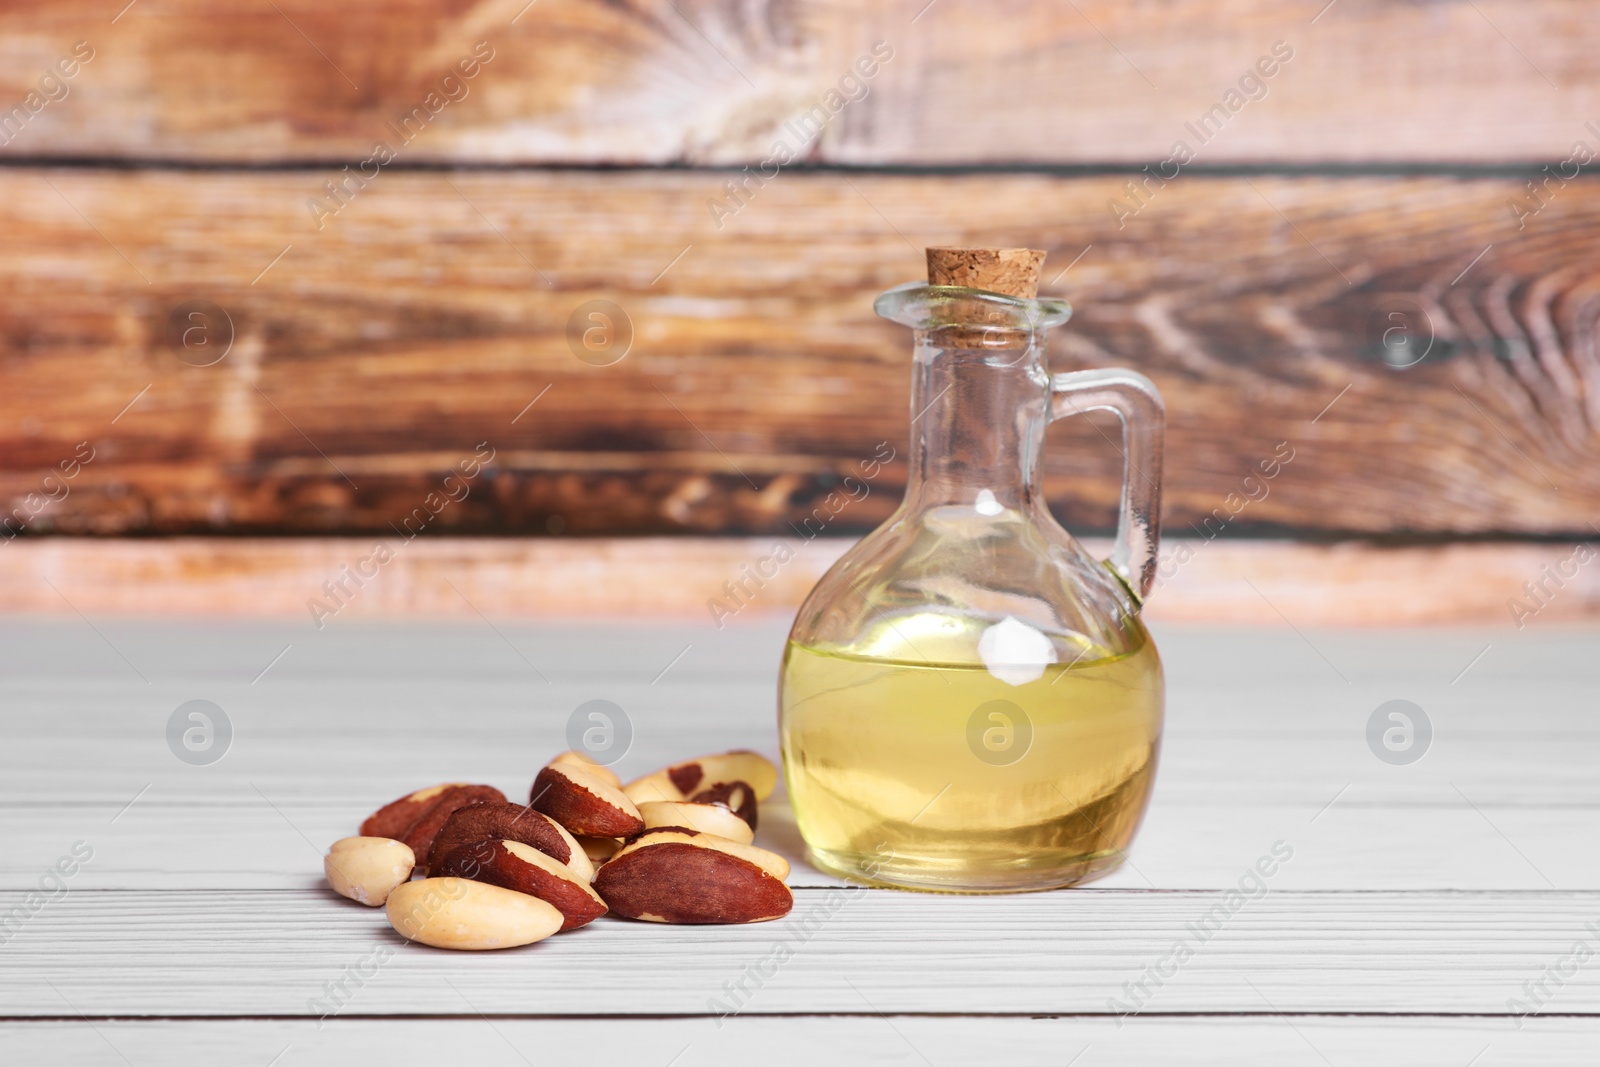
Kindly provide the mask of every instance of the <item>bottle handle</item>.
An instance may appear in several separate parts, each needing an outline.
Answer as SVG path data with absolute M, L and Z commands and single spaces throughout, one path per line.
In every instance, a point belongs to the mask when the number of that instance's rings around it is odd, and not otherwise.
M 1051 375 L 1051 421 L 1095 410 L 1113 411 L 1122 419 L 1124 468 L 1117 539 L 1109 564 L 1141 604 L 1148 594 L 1155 578 L 1158 552 L 1165 415 L 1164 401 L 1152 381 L 1137 372 L 1121 369 L 1095 369 Z

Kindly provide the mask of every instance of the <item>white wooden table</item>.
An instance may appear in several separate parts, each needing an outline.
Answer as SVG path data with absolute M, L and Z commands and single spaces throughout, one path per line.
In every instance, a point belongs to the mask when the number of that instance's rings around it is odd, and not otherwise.
M 774 679 L 784 628 L 767 624 L 716 631 L 682 623 L 570 626 L 369 624 L 133 623 L 69 618 L 0 626 L 0 914 L 38 906 L 0 938 L 0 1064 L 552 1064 L 554 1055 L 623 1063 L 1131 1063 L 1418 1064 L 1594 1063 L 1600 1056 L 1600 631 L 1589 629 L 1354 631 L 1169 627 L 1159 631 L 1170 687 L 1167 737 L 1153 806 L 1126 868 L 1092 888 L 987 898 L 849 890 L 806 866 L 782 796 L 764 809 L 760 840 L 795 860 L 796 913 L 785 921 L 748 927 L 682 928 L 609 921 L 517 951 L 457 955 L 399 943 L 378 912 L 336 898 L 321 884 L 320 853 L 382 801 L 436 780 L 487 781 L 518 798 L 544 759 L 563 748 L 567 715 L 585 699 L 608 698 L 629 712 L 635 733 L 624 777 L 700 751 L 747 745 L 775 754 Z M 235 730 L 227 756 L 205 767 L 180 762 L 166 744 L 168 716 L 189 699 L 214 700 Z M 1381 762 L 1366 742 L 1368 716 L 1397 697 L 1422 706 L 1435 731 L 1427 755 L 1408 766 Z M 1294 854 L 1203 943 L 1191 927 L 1279 841 Z M 794 953 L 730 1018 L 709 1006 L 782 938 Z M 309 1003 L 353 969 L 370 972 L 337 1016 L 320 1023 Z M 77 841 L 94 853 L 48 900 L 27 895 Z M 1541 1011 L 1518 1023 L 1511 1002 L 1542 978 Z M 1148 991 L 1138 1013 L 1120 1019 L 1117 1005 L 1142 978 Z

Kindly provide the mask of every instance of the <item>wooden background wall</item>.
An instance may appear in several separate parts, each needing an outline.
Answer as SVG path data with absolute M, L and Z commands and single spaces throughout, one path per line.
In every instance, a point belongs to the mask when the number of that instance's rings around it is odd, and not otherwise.
M 544 537 L 785 533 L 883 440 L 905 453 L 909 335 L 870 313 L 876 292 L 920 275 L 925 244 L 1025 244 L 1048 249 L 1045 289 L 1075 302 L 1052 356 L 1058 369 L 1119 363 L 1155 378 L 1169 405 L 1166 525 L 1182 536 L 1285 441 L 1296 457 L 1227 532 L 1299 540 L 1592 540 L 1600 529 L 1600 147 L 1600 21 L 1585 0 L 1324 0 L 723 2 L 708 0 L 369 0 L 351 5 L 279 0 L 66 0 L 0 6 L 0 500 L 29 520 L 21 535 L 385 535 L 477 451 L 495 458 L 429 532 Z M 1108 423 L 1053 428 L 1046 480 L 1056 511 L 1077 530 L 1111 527 L 1119 474 Z M 621 308 L 633 337 L 620 361 L 580 360 L 570 333 L 594 300 Z M 894 462 L 828 532 L 869 530 L 897 501 L 905 466 Z M 804 147 L 794 124 L 841 87 L 853 96 Z M 764 184 L 748 180 L 782 139 L 797 158 Z M 1166 183 L 1146 179 L 1182 142 L 1194 158 Z

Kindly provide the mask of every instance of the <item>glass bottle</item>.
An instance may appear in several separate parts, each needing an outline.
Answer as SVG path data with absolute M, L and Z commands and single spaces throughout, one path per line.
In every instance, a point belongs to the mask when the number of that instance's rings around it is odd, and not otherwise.
M 1044 369 L 1045 333 L 1071 315 L 1066 301 L 1032 298 L 1042 252 L 1018 280 L 1015 250 L 929 250 L 930 280 L 942 280 L 935 260 L 979 266 L 953 276 L 972 285 L 900 285 L 877 298 L 877 314 L 915 330 L 908 482 L 903 503 L 885 523 L 845 553 L 808 595 L 789 634 L 780 681 L 780 732 L 789 794 L 813 863 L 848 878 L 899 887 L 969 892 L 1030 891 L 1079 883 L 1118 866 L 1142 818 L 1156 768 L 1164 705 L 1163 667 L 1138 614 L 1156 565 L 1164 407 L 1152 382 L 1131 370 L 1096 370 L 1051 374 Z M 1097 561 L 1053 519 L 1040 488 L 1040 453 L 1049 422 L 1089 410 L 1114 410 L 1122 419 L 1125 468 L 1118 536 L 1111 560 Z

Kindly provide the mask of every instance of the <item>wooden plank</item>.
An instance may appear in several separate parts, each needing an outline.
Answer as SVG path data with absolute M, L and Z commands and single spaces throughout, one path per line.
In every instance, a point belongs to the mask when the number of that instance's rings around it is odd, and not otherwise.
M 35 104 L 2 152 L 19 155 L 254 161 L 315 158 L 357 163 L 383 139 L 406 161 L 486 161 L 530 163 L 759 163 L 781 138 L 800 158 L 873 164 L 1007 162 L 1096 163 L 1164 160 L 1182 138 L 1208 163 L 1274 161 L 1556 161 L 1566 157 L 1600 102 L 1600 31 L 1581 5 L 1554 0 L 1416 6 L 1349 0 L 1326 12 L 1256 0 L 1218 0 L 1147 10 L 1105 0 L 1011 6 L 1002 20 L 981 3 L 831 5 L 816 1 L 753 10 L 730 0 L 612 6 L 595 0 L 549 0 L 528 11 L 523 0 L 479 0 L 442 7 L 413 0 L 381 0 L 333 9 L 297 0 L 240 7 L 217 0 L 148 0 L 115 17 L 88 0 L 11 7 L 0 18 L 0 37 L 8 42 L 0 100 L 19 105 L 78 40 L 93 51 L 57 102 Z M 442 82 L 481 40 L 493 56 L 471 79 Z M 429 110 L 407 141 L 395 128 L 419 106 Z M 1187 132 L 1218 107 L 1208 144 Z M 847 81 L 881 44 L 873 77 Z M 814 107 L 822 134 L 795 130 Z M 1264 58 L 1271 77 L 1245 80 Z
M 1466 886 L 1498 891 L 1545 891 L 1552 882 L 1565 891 L 1600 892 L 1600 860 L 1571 842 L 1591 837 L 1596 829 L 1593 794 L 1574 800 L 1581 790 L 1550 788 L 1534 800 L 1505 799 L 1515 788 L 1496 781 L 1487 744 L 1475 759 L 1455 761 L 1465 795 L 1430 776 L 1400 799 L 1388 794 L 1376 774 L 1353 767 L 1361 781 L 1333 781 L 1321 772 L 1291 799 L 1264 784 L 1255 793 L 1270 813 L 1250 803 L 1204 796 L 1203 787 L 1227 788 L 1223 745 L 1195 743 L 1177 734 L 1170 741 L 1187 748 L 1186 759 L 1211 763 L 1200 775 L 1175 770 L 1162 780 L 1128 866 L 1092 886 L 1097 891 L 1223 892 L 1233 887 L 1259 851 L 1282 839 L 1297 850 L 1278 882 L 1291 891 L 1444 891 Z M 116 800 L 91 802 L 58 790 L 36 790 L 28 803 L 7 799 L 0 811 L 9 851 L 0 861 L 0 889 L 26 891 L 77 841 L 89 842 L 95 857 L 73 880 L 74 891 L 323 891 L 320 855 L 381 803 L 421 783 L 448 777 L 430 769 L 407 777 L 354 773 L 338 798 L 309 795 L 269 773 L 203 790 L 163 782 L 163 774 L 123 818 L 109 822 L 152 778 L 115 774 L 92 794 L 122 789 Z M 766 806 L 758 844 L 791 859 L 791 885 L 816 890 L 844 884 L 808 864 L 786 800 Z M 1252 750 L 1264 759 L 1304 760 L 1306 746 L 1276 742 Z M 1592 766 L 1600 745 L 1587 740 L 1558 768 L 1564 778 L 1576 777 L 1580 759 Z M 722 739 L 687 737 L 677 752 L 712 750 Z M 384 745 L 374 755 L 402 765 L 416 762 Z M 516 795 L 510 775 L 479 773 Z M 1535 758 L 1523 751 L 1511 768 L 1525 773 Z M 453 768 L 480 768 L 482 760 L 462 759 Z M 333 774 L 340 769 L 317 763 L 318 773 Z
M 1590 1063 L 1600 1024 L 1592 1018 L 1543 1017 L 1514 1032 L 1503 1019 L 1367 1018 L 1304 1016 L 1292 1018 L 1135 1018 L 1122 1024 L 1104 1018 L 750 1017 L 725 1022 L 705 1019 L 467 1019 L 336 1019 L 319 1028 L 310 1020 L 121 1020 L 0 1023 L 0 1045 L 16 1063 L 60 1060 L 84 1067 L 115 1067 L 180 1059 L 213 1063 L 265 1063 L 288 1047 L 284 1062 L 299 1067 L 339 1067 L 362 1062 L 407 1062 L 539 1063 L 566 1057 L 590 1057 L 601 1047 L 611 1063 L 651 1063 L 682 1048 L 719 1062 L 808 1065 L 820 1062 L 964 1064 L 987 1062 L 1002 1048 L 1011 1063 L 1061 1063 L 1081 1054 L 1083 1066 L 1120 1062 L 1165 1067 L 1219 1067 L 1243 1061 L 1301 1067 L 1356 1063 L 1409 1067 L 1419 1062 L 1466 1064 L 1488 1046 L 1501 1062 L 1576 1065 Z
M 477 622 L 481 613 L 497 618 L 669 618 L 735 626 L 755 620 L 789 619 L 815 583 L 851 542 L 846 538 L 780 539 L 795 556 L 736 605 L 724 587 L 773 552 L 774 539 L 703 538 L 491 539 L 424 536 L 410 543 L 388 539 L 323 538 L 17 539 L 1 548 L 9 565 L 0 569 L 0 610 L 48 615 L 218 616 L 291 619 L 308 635 L 355 620 L 406 618 Z M 1474 543 L 1412 547 L 1171 538 L 1164 540 L 1159 581 L 1145 611 L 1152 622 L 1229 622 L 1280 627 L 1286 617 L 1301 625 L 1360 626 L 1472 622 L 1502 627 L 1507 636 L 1544 632 L 1560 623 L 1600 617 L 1600 566 L 1575 563 L 1581 544 Z M 369 558 L 379 540 L 399 549 L 377 574 L 334 599 L 322 587 Z M 1111 549 L 1105 539 L 1090 538 L 1085 548 L 1102 559 Z M 1524 586 L 1546 583 L 1536 600 Z
M 1192 955 L 1143 1005 L 1157 1012 L 1310 1012 L 1381 1014 L 1507 1014 L 1506 1001 L 1586 938 L 1600 908 L 1598 893 L 1303 893 L 1276 889 L 1240 907 L 1206 939 L 1190 930 L 1223 901 L 1223 894 L 1101 891 L 990 897 L 801 889 L 793 916 L 784 925 L 696 929 L 606 920 L 522 950 L 462 955 L 402 944 L 379 912 L 332 897 L 324 890 L 73 893 L 37 911 L 7 943 L 0 995 L 9 1016 L 64 1016 L 63 998 L 87 1015 L 305 1016 L 324 985 L 386 945 L 394 954 L 349 1003 L 363 1015 L 433 1014 L 452 983 L 473 1012 L 485 1014 L 703 1014 L 733 980 L 788 942 L 792 956 L 744 1005 L 744 1014 L 880 1011 L 979 1014 L 1117 1014 L 1113 1001 L 1187 939 Z M 1600 975 L 1580 967 L 1557 992 L 1551 1009 L 1566 1014 L 1600 1014 Z M 19 906 L 23 894 L 0 891 L 0 912 Z
M 1175 1014 L 1240 1014 L 1288 1032 L 1322 1058 L 1377 1042 L 1369 1027 L 1395 1026 L 1389 1048 L 1484 1046 L 1497 1026 L 1507 1051 L 1547 1063 L 1583 1037 L 1600 1008 L 1600 978 L 1567 962 L 1600 916 L 1600 866 L 1573 842 L 1592 837 L 1595 810 L 1592 634 L 1575 628 L 1520 641 L 1489 630 L 1346 631 L 1167 626 L 1161 632 L 1171 687 L 1171 717 L 1154 814 L 1127 880 L 1064 893 L 978 898 L 839 889 L 797 870 L 797 914 L 777 925 L 692 929 L 607 921 L 526 950 L 465 957 L 398 944 L 378 913 L 335 898 L 315 880 L 321 841 L 342 832 L 378 798 L 460 771 L 512 786 L 530 776 L 528 754 L 559 747 L 569 707 L 600 693 L 633 710 L 635 744 L 617 768 L 627 775 L 709 742 L 769 744 L 772 658 L 783 629 L 631 625 L 336 627 L 258 667 L 295 630 L 266 624 L 86 622 L 11 623 L 0 634 L 0 662 L 15 715 L 0 757 L 0 916 L 21 905 L 30 881 L 79 839 L 95 850 L 58 895 L 7 929 L 0 980 L 0 1048 L 26 1048 L 42 1034 L 17 1020 L 157 1019 L 316 1018 L 326 984 L 393 948 L 324 1034 L 345 1034 L 358 1018 L 425 1014 L 442 1023 L 549 1025 L 551 1016 L 687 1015 L 713 1041 L 769 1015 L 1001 1015 L 1086 1015 L 1067 1032 L 1145 1063 L 1141 1043 L 1183 1044 Z M 230 709 L 236 738 L 221 762 L 183 765 L 164 749 L 168 709 L 200 692 Z M 1399 693 L 1427 707 L 1437 731 L 1424 760 L 1401 768 L 1375 759 L 1364 738 L 1368 709 Z M 781 940 L 792 952 L 719 1030 L 717 1001 Z M 1212 911 L 1279 840 L 1294 852 L 1224 920 Z M 1554 969 L 1571 970 L 1540 1004 L 1550 1018 L 1514 1029 L 1515 1000 Z M 1276 1029 L 1196 1038 L 1202 1047 L 1273 1053 Z M 176 1038 L 221 1048 L 270 1031 L 194 1025 Z M 96 1035 L 121 1057 L 155 1039 L 123 1021 Z M 769 807 L 762 838 L 799 858 L 780 803 Z M 1453 1016 L 1449 1019 L 1300 1019 L 1331 1014 Z M 1174 944 L 1193 942 L 1192 954 L 1170 969 Z M 1121 1020 L 1131 997 L 1142 1015 Z
M 341 624 L 315 636 L 292 626 L 100 622 L 98 635 L 78 620 L 11 625 L 0 633 L 0 662 L 14 719 L 0 763 L 0 889 L 25 890 L 76 840 L 96 850 L 73 881 L 74 890 L 317 890 L 322 850 L 382 802 L 436 780 L 485 780 L 519 796 L 544 758 L 563 748 L 572 710 L 592 698 L 612 700 L 631 718 L 632 743 L 615 767 L 628 778 L 695 753 L 745 745 L 774 754 L 773 692 L 784 627 L 770 624 L 721 631 L 672 624 L 538 625 L 465 626 Z M 1273 886 L 1294 890 L 1600 890 L 1600 856 L 1570 843 L 1592 836 L 1600 789 L 1593 773 L 1600 737 L 1588 697 L 1600 682 L 1592 628 L 1513 637 L 1494 630 L 1296 632 L 1275 628 L 1158 626 L 1170 690 L 1157 792 L 1128 867 L 1096 888 L 1177 891 L 1228 889 L 1264 846 L 1281 839 L 1296 850 Z M 163 733 L 174 707 L 197 696 L 218 703 L 230 718 L 235 740 L 221 761 L 199 769 L 172 758 Z M 1364 732 L 1373 709 L 1399 696 L 1419 704 L 1432 719 L 1433 745 L 1419 762 L 1399 768 L 1377 760 Z M 759 842 L 791 858 L 794 885 L 823 888 L 839 883 L 810 869 L 782 794 L 764 808 Z M 438 708 L 464 709 L 444 725 Z
M 919 273 L 925 243 L 1027 243 L 1050 249 L 1053 283 L 1080 306 L 1054 351 L 1057 369 L 1122 363 L 1149 372 L 1168 396 L 1167 522 L 1170 528 L 1391 533 L 1589 535 L 1600 506 L 1600 361 L 1594 345 L 1600 190 L 1571 185 L 1520 233 L 1507 206 L 1514 180 L 1187 178 L 1169 185 L 1120 230 L 1104 209 L 1120 178 L 791 175 L 771 184 L 719 232 L 703 211 L 715 173 L 384 174 L 318 233 L 305 208 L 325 175 L 9 170 L 0 173 L 0 345 L 0 496 L 31 533 L 392 533 L 407 519 L 453 533 L 793 532 L 810 516 L 830 532 L 865 531 L 889 513 L 905 479 L 909 334 L 871 315 L 873 294 Z M 1112 525 L 1120 473 L 1113 426 L 1079 418 L 1052 430 L 1044 485 L 1059 514 L 1080 528 Z M 577 359 L 564 333 L 589 299 L 614 300 L 631 319 L 635 342 L 624 360 L 601 368 Z M 205 299 L 231 315 L 233 346 L 214 366 L 187 365 L 167 345 L 188 301 Z M 1399 370 L 1378 358 L 1397 314 L 1429 349 L 1421 363 Z M 444 480 L 480 452 L 494 462 L 467 483 Z M 1268 482 L 1244 482 L 1278 454 L 1295 457 Z M 876 471 L 854 491 L 841 478 Z

